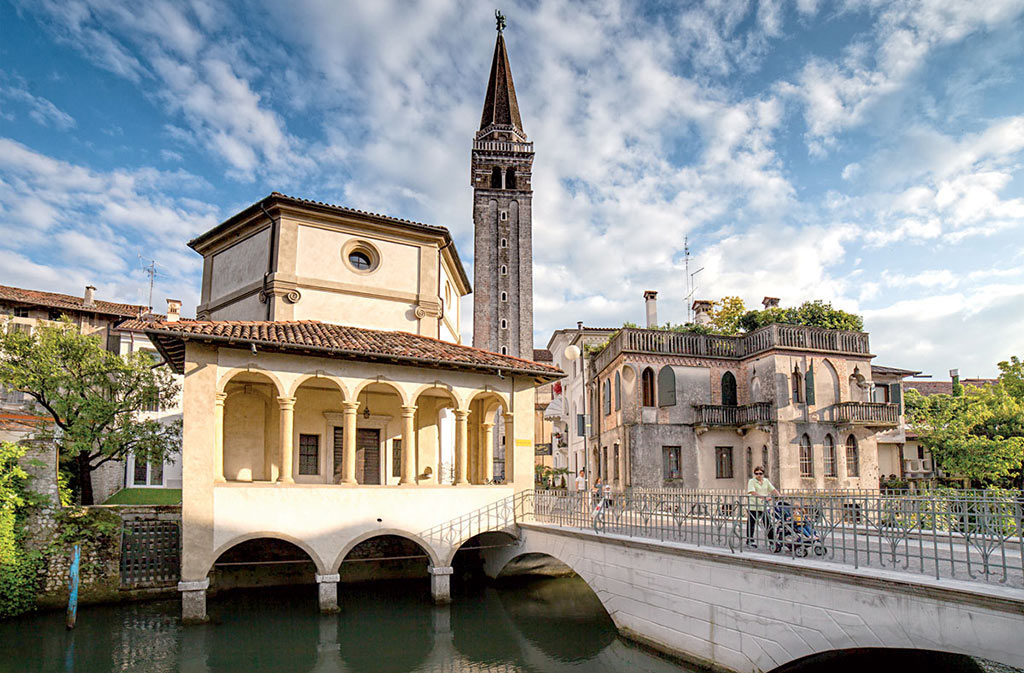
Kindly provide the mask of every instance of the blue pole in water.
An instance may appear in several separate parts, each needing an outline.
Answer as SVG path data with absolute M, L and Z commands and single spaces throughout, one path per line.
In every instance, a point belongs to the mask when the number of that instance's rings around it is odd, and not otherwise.
M 73 557 L 70 569 L 69 586 L 69 598 L 66 619 L 66 626 L 69 631 L 75 627 L 77 618 L 77 607 L 79 583 L 80 553 L 80 545 L 76 544 L 74 547 Z

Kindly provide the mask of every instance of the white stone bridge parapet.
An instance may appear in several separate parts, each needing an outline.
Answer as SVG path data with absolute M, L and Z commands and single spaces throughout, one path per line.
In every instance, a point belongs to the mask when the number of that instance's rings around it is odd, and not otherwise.
M 521 545 L 485 551 L 486 572 L 495 576 L 510 560 L 527 553 L 546 554 L 568 565 L 595 591 L 622 635 L 684 659 L 742 673 L 766 671 L 813 654 L 853 648 L 905 648 L 969 654 L 1024 669 L 1024 590 L 982 583 L 930 578 L 926 576 L 877 568 L 853 568 L 815 559 L 745 555 L 678 542 L 666 542 L 543 523 L 521 521 Z

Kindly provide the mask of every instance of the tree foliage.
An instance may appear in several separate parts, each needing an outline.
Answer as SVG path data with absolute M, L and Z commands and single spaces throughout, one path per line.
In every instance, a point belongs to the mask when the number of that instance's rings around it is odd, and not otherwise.
M 157 462 L 180 446 L 180 423 L 163 423 L 140 414 L 156 406 L 164 407 L 173 405 L 180 389 L 166 367 L 157 367 L 146 353 L 138 352 L 122 356 L 104 350 L 97 338 L 83 334 L 68 320 L 52 326 L 41 326 L 31 335 L 15 331 L 0 335 L 0 384 L 26 393 L 53 420 L 53 438 L 63 463 L 73 463 L 81 504 L 93 504 L 91 473 L 107 461 L 124 459 L 131 453 L 140 461 Z
M 0 619 L 17 615 L 34 608 L 40 560 L 40 555 L 24 548 L 24 520 L 27 507 L 33 503 L 26 486 L 29 476 L 21 466 L 20 461 L 25 452 L 24 448 L 12 443 L 0 442 Z
M 761 310 L 747 311 L 740 320 L 740 325 L 744 330 L 749 331 L 774 323 L 800 325 L 838 330 L 863 331 L 863 320 L 861 316 L 834 308 L 831 303 L 819 300 L 805 302 L 798 307 L 789 308 L 773 307 Z
M 999 364 L 1003 374 L 995 384 L 979 387 L 965 387 L 962 395 L 940 395 L 924 396 L 914 390 L 907 391 L 905 401 L 907 416 L 922 445 L 930 451 L 939 466 L 950 476 L 969 479 L 979 485 L 1022 486 L 1024 473 L 1024 388 L 1021 384 L 1022 365 L 1016 357 L 1010 362 Z

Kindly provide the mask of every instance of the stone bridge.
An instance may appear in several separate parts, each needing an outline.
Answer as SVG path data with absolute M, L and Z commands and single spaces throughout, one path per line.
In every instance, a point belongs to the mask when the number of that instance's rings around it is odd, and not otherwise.
M 485 570 L 494 577 L 514 558 L 527 554 L 546 554 L 569 566 L 594 590 L 619 630 L 626 637 L 689 661 L 740 672 L 767 671 L 810 655 L 854 648 L 902 648 L 969 654 L 1024 669 L 1024 590 L 975 582 L 947 580 L 877 568 L 852 568 L 817 560 L 739 554 L 676 542 L 664 542 L 525 521 L 519 523 L 520 544 L 485 551 Z

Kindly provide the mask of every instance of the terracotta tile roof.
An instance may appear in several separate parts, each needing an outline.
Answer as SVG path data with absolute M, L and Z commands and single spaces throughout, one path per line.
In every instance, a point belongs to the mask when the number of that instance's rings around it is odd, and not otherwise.
M 134 318 L 148 311 L 148 307 L 136 305 L 95 300 L 94 306 L 89 307 L 85 306 L 83 297 L 35 290 L 31 290 L 0 285 L 0 301 L 6 301 L 52 308 L 79 311 Z
M 916 390 L 921 394 L 927 396 L 938 394 L 952 394 L 952 381 L 904 381 L 903 385 L 905 389 L 912 389 Z M 996 383 L 997 379 L 961 379 L 961 384 L 965 386 L 976 387 L 980 387 Z
M 184 370 L 184 342 L 188 340 L 242 346 L 254 345 L 263 349 L 302 354 L 317 354 L 343 359 L 384 362 L 449 369 L 530 375 L 549 380 L 561 378 L 565 374 L 557 367 L 405 332 L 376 330 L 312 321 L 187 321 L 146 323 L 145 333 L 180 374 Z

